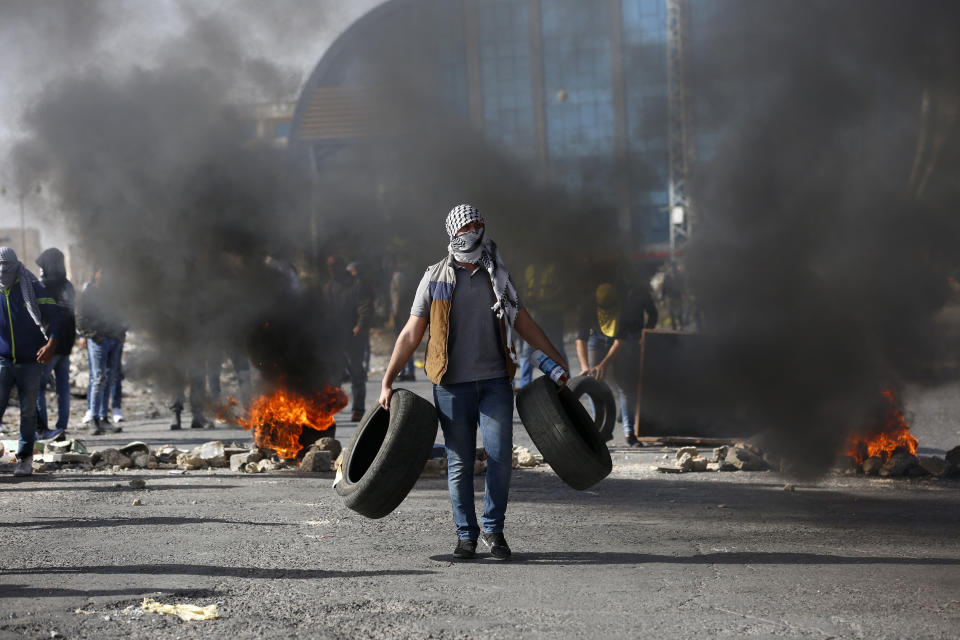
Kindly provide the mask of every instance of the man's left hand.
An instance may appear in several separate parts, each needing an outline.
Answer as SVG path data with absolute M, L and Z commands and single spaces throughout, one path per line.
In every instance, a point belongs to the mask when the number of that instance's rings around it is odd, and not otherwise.
M 37 351 L 36 358 L 39 363 L 44 364 L 50 361 L 54 357 L 55 341 L 52 339 Z

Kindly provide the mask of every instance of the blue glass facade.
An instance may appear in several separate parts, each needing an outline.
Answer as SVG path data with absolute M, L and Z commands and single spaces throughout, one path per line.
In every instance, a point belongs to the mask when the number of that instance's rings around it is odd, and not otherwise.
M 488 138 L 502 145 L 524 159 L 532 159 L 536 154 L 535 131 L 531 82 L 531 59 L 529 41 L 529 18 L 526 3 L 509 0 L 491 0 L 477 16 L 482 92 L 482 121 L 484 131 Z
M 368 42 L 381 40 L 385 34 L 402 33 L 408 24 L 420 29 L 416 36 L 428 40 L 440 100 L 454 113 L 469 117 L 491 143 L 505 149 L 542 176 L 584 198 L 606 204 L 628 218 L 635 253 L 668 243 L 667 82 L 665 0 L 391 0 L 350 28 L 322 60 L 303 95 L 305 100 L 313 87 L 357 83 L 357 76 L 343 70 L 369 54 Z M 627 165 L 616 171 L 618 157 Z M 403 43 L 398 41 L 396 51 L 403 52 Z

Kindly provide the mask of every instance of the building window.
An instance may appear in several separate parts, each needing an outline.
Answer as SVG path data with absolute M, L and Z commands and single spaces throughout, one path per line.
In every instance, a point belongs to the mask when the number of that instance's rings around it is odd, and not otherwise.
M 614 113 L 612 99 L 611 66 L 611 23 L 608 3 L 596 3 L 579 0 L 543 0 L 541 6 L 547 139 L 547 151 L 550 158 L 612 156 L 614 148 Z
M 535 155 L 534 131 L 529 42 L 529 23 L 526 2 L 522 0 L 491 0 L 478 7 L 478 30 L 484 130 L 488 138 L 510 149 L 520 157 L 530 158 Z

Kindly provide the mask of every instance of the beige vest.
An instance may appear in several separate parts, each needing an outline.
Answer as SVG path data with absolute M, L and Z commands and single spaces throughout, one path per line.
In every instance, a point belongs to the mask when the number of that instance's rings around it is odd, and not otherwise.
M 449 254 L 447 257 L 427 269 L 430 299 L 429 334 L 426 351 L 425 373 L 431 382 L 438 384 L 446 372 L 448 363 L 448 343 L 450 324 L 450 314 L 456 279 L 452 258 Z M 507 345 L 505 320 L 501 318 L 499 323 L 501 343 L 504 353 L 508 379 L 513 379 L 517 365 L 513 362 L 511 345 Z M 489 280 L 489 275 L 484 273 L 485 277 Z

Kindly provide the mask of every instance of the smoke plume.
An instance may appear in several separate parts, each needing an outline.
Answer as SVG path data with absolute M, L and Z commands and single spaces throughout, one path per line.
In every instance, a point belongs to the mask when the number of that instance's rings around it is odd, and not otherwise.
M 772 436 L 772 445 L 814 473 L 827 469 L 850 431 L 864 428 L 877 412 L 883 388 L 900 389 L 907 380 L 930 380 L 942 374 L 948 337 L 934 320 L 949 296 L 948 278 L 956 274 L 960 232 L 956 117 L 960 63 L 955 36 L 960 25 L 960 12 L 953 3 L 847 2 L 742 2 L 728 3 L 707 19 L 695 74 L 695 88 L 704 107 L 697 124 L 718 137 L 716 153 L 696 169 L 696 201 L 701 222 L 688 256 L 689 277 L 706 322 L 713 408 Z

